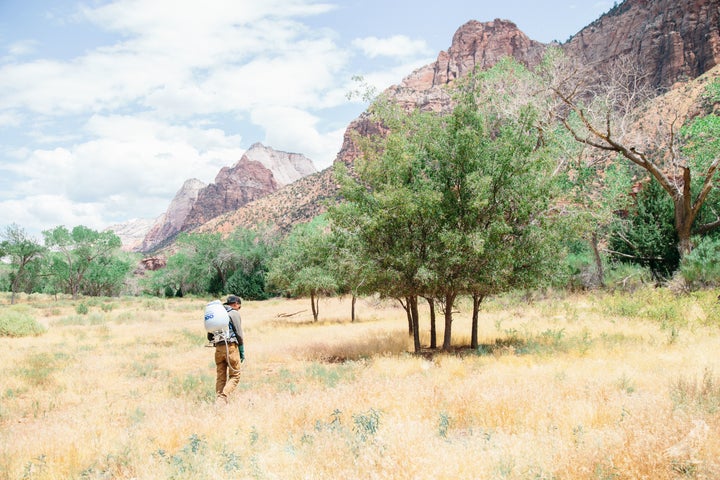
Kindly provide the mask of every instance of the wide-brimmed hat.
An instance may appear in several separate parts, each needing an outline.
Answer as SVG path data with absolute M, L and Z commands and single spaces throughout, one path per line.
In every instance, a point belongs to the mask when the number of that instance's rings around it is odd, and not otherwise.
M 224 304 L 226 305 L 233 304 L 237 303 L 240 304 L 242 303 L 242 299 L 238 296 L 234 295 L 229 295 L 227 298 L 226 302 Z

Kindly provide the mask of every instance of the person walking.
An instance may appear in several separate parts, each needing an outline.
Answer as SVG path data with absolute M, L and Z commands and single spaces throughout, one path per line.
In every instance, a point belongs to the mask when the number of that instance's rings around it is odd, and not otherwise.
M 211 339 L 215 349 L 216 379 L 216 404 L 224 405 L 228 403 L 228 397 L 238 385 L 240 376 L 240 365 L 245 359 L 242 326 L 239 311 L 243 300 L 235 295 L 229 295 L 224 305 L 229 315 L 229 334 L 227 338 Z

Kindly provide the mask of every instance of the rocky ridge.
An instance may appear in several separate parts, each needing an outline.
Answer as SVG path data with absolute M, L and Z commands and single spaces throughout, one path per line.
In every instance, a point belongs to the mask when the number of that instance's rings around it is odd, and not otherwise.
M 662 90 L 670 88 L 675 82 L 695 78 L 720 64 L 720 3 L 716 0 L 625 0 L 572 37 L 562 48 L 567 54 L 595 67 L 601 73 L 606 73 L 617 59 L 628 59 L 638 70 L 646 75 L 651 85 Z
M 251 202 L 274 192 L 284 185 L 289 184 L 317 171 L 312 161 L 302 154 L 283 152 L 257 143 L 252 145 L 232 167 L 223 167 L 216 176 L 213 183 L 207 185 L 196 179 L 188 180 L 178 192 L 165 213 L 158 218 L 135 250 L 143 252 L 151 252 L 167 245 L 181 232 L 189 231 L 224 213 L 235 210 Z

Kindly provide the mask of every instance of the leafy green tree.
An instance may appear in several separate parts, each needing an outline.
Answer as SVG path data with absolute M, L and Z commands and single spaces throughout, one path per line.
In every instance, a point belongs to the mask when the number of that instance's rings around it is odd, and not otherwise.
M 477 322 L 480 303 L 486 296 L 518 288 L 530 288 L 552 277 L 562 253 L 559 241 L 560 224 L 566 219 L 554 212 L 560 192 L 557 171 L 559 150 L 553 132 L 542 125 L 537 108 L 529 98 L 519 104 L 516 97 L 504 100 L 495 96 L 504 90 L 522 91 L 532 79 L 524 68 L 508 59 L 490 70 L 471 78 L 462 91 L 463 95 L 442 131 L 431 137 L 440 143 L 428 142 L 433 148 L 431 155 L 438 163 L 437 174 L 440 181 L 438 188 L 443 194 L 442 212 L 443 229 L 433 265 L 439 276 L 440 283 L 436 288 L 445 294 L 445 336 L 442 348 L 450 347 L 451 314 L 454 296 L 465 292 L 473 297 L 472 347 L 477 348 Z
M 191 268 L 191 262 L 190 255 L 184 251 L 179 251 L 168 258 L 165 267 L 154 271 L 145 279 L 141 283 L 145 291 L 157 296 L 164 295 L 168 297 L 181 296 L 185 293 L 196 292 L 198 293 L 206 291 L 198 287 L 198 284 L 205 284 L 197 278 Z
M 358 237 L 358 259 L 374 264 L 371 285 L 384 295 L 403 299 L 414 331 L 415 350 L 419 351 L 417 296 L 440 299 L 445 321 L 444 350 L 451 347 L 453 305 L 460 294 L 472 294 L 478 303 L 486 296 L 512 288 L 529 286 L 549 277 L 561 252 L 556 246 L 558 215 L 553 215 L 553 203 L 558 193 L 553 171 L 557 166 L 549 148 L 550 134 L 539 129 L 535 106 L 478 102 L 476 84 L 465 89 L 451 115 L 416 112 L 405 113 L 380 101 L 373 112 L 375 121 L 386 129 L 386 133 L 364 145 L 364 158 L 357 161 L 354 172 L 338 173 L 345 202 L 331 209 L 331 217 L 338 227 Z M 491 73 L 505 79 L 522 67 L 507 62 Z M 481 76 L 473 80 L 480 86 L 487 79 Z M 507 101 L 516 102 L 516 96 L 507 96 Z
M 331 209 L 330 215 L 335 229 L 344 235 L 353 236 L 357 257 L 354 263 L 363 266 L 365 288 L 390 298 L 398 299 L 407 312 L 409 334 L 413 335 L 415 351 L 420 351 L 418 304 L 418 296 L 431 289 L 427 284 L 432 273 L 425 264 L 429 259 L 429 248 L 438 229 L 440 194 L 433 186 L 426 164 L 419 152 L 420 139 L 426 138 L 441 118 L 431 114 L 418 112 L 404 114 L 397 107 L 381 98 L 373 107 L 374 121 L 381 123 L 389 130 L 383 137 L 362 139 L 363 157 L 356 160 L 354 173 L 335 166 L 344 201 Z
M 269 297 L 266 287 L 266 278 L 270 261 L 275 256 L 275 239 L 268 231 L 255 231 L 238 228 L 228 240 L 232 249 L 237 255 L 236 259 L 235 270 L 227 281 L 226 290 L 251 300 L 263 300 Z
M 373 293 L 369 286 L 369 278 L 372 274 L 368 270 L 370 267 L 369 263 L 364 261 L 358 257 L 357 252 L 359 247 L 357 243 L 357 236 L 349 234 L 345 231 L 333 228 L 331 240 L 334 244 L 332 249 L 333 257 L 329 263 L 333 274 L 338 283 L 338 292 L 342 294 L 351 293 L 351 322 L 354 322 L 356 318 L 356 301 L 359 296 L 365 293 Z
M 134 263 L 129 255 L 109 255 L 100 257 L 91 263 L 81 282 L 81 291 L 85 294 L 93 296 L 115 296 L 120 294 L 125 285 L 125 281 L 133 269 Z
M 229 244 L 220 233 L 182 233 L 177 239 L 176 244 L 188 253 L 188 263 L 184 266 L 192 276 L 195 284 L 193 290 L 204 291 L 214 294 L 226 292 L 227 278 L 235 271 L 237 263 L 237 256 Z
M 16 294 L 20 289 L 21 285 L 25 284 L 28 289 L 32 288 L 33 280 L 38 270 L 36 267 L 45 252 L 43 246 L 29 236 L 22 228 L 14 223 L 6 228 L 2 236 L 3 240 L 0 243 L 0 257 L 9 256 L 12 270 L 10 274 L 11 286 L 11 304 L 14 304 Z
M 51 251 L 49 266 L 50 274 L 76 299 L 81 292 L 81 288 L 87 274 L 96 262 L 101 262 L 113 256 L 114 252 L 120 248 L 121 244 L 120 238 L 111 231 L 98 232 L 84 226 L 76 226 L 71 231 L 62 225 L 43 232 L 45 244 Z
M 239 228 L 227 236 L 217 233 L 184 233 L 178 236 L 176 243 L 178 251 L 168 258 L 166 267 L 154 272 L 145 283 L 146 288 L 156 293 L 171 290 L 177 295 L 189 293 L 206 294 L 233 293 L 249 299 L 263 299 L 267 297 L 265 278 L 270 258 L 274 255 L 275 239 L 268 229 L 259 228 L 254 230 Z
M 271 260 L 267 277 L 268 284 L 272 287 L 285 294 L 295 296 L 309 296 L 314 321 L 318 321 L 319 313 L 319 300 L 321 296 L 334 294 L 338 289 L 338 283 L 333 273 L 332 267 L 329 263 L 333 257 L 333 244 L 326 220 L 321 215 L 308 223 L 296 225 L 290 233 L 280 244 L 277 256 Z

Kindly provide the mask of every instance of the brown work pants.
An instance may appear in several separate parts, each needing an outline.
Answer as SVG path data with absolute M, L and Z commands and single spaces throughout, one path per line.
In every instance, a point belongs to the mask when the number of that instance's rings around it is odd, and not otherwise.
M 236 388 L 239 382 L 240 374 L 240 357 L 237 343 L 223 344 L 225 343 L 216 345 L 215 350 L 216 376 L 216 387 L 217 399 L 226 402 L 229 394 Z

